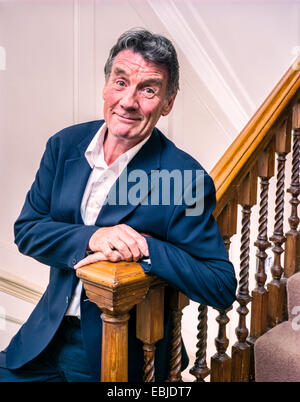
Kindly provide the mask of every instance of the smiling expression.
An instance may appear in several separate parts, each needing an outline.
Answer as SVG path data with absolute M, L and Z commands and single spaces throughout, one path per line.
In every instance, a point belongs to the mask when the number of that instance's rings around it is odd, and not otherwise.
M 151 134 L 160 116 L 165 116 L 171 111 L 176 95 L 166 98 L 168 74 L 166 68 L 149 61 L 145 60 L 141 54 L 135 53 L 129 48 L 118 53 L 113 63 L 112 70 L 103 90 L 104 108 L 104 116 L 108 129 L 108 136 L 113 137 L 115 139 L 127 142 L 131 147 L 135 145 Z

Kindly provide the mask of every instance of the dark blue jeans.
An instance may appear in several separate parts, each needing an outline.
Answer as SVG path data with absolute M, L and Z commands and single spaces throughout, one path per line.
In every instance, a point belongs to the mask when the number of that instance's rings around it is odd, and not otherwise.
M 73 317 L 65 317 L 61 325 L 54 338 L 43 352 L 34 359 L 19 369 L 11 370 L 0 367 L 0 382 L 91 382 L 92 380 L 89 371 L 86 353 L 83 346 L 80 324 L 80 320 Z

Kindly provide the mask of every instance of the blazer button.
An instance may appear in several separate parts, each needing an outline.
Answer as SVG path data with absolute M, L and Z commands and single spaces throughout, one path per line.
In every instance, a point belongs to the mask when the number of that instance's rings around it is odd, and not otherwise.
M 75 258 L 72 259 L 72 263 L 74 266 L 77 262 Z
M 67 305 L 69 301 L 69 297 L 67 295 L 66 297 L 66 303 Z

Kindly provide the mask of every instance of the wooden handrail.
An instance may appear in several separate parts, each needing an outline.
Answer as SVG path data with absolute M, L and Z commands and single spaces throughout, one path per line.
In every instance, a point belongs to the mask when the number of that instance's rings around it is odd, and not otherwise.
M 239 183 L 255 163 L 259 154 L 264 148 L 272 136 L 271 128 L 278 123 L 281 115 L 289 105 L 300 86 L 300 57 L 296 62 L 291 66 L 278 83 L 241 132 L 225 152 L 210 173 L 215 183 L 217 203 L 214 213 L 215 219 L 219 216 L 232 194 L 232 187 Z

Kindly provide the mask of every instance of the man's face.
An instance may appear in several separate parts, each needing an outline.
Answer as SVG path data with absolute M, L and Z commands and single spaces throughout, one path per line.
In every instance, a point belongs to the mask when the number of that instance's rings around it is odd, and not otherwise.
M 151 62 L 145 60 L 139 53 L 134 53 L 131 49 L 126 49 L 117 54 L 113 64 L 111 73 L 103 89 L 104 109 L 104 116 L 108 129 L 108 135 L 112 136 L 121 141 L 127 141 L 133 146 L 142 140 L 150 134 L 161 115 L 165 116 L 171 111 L 174 101 L 175 95 L 168 98 L 166 96 L 168 73 L 164 66 L 159 66 Z

